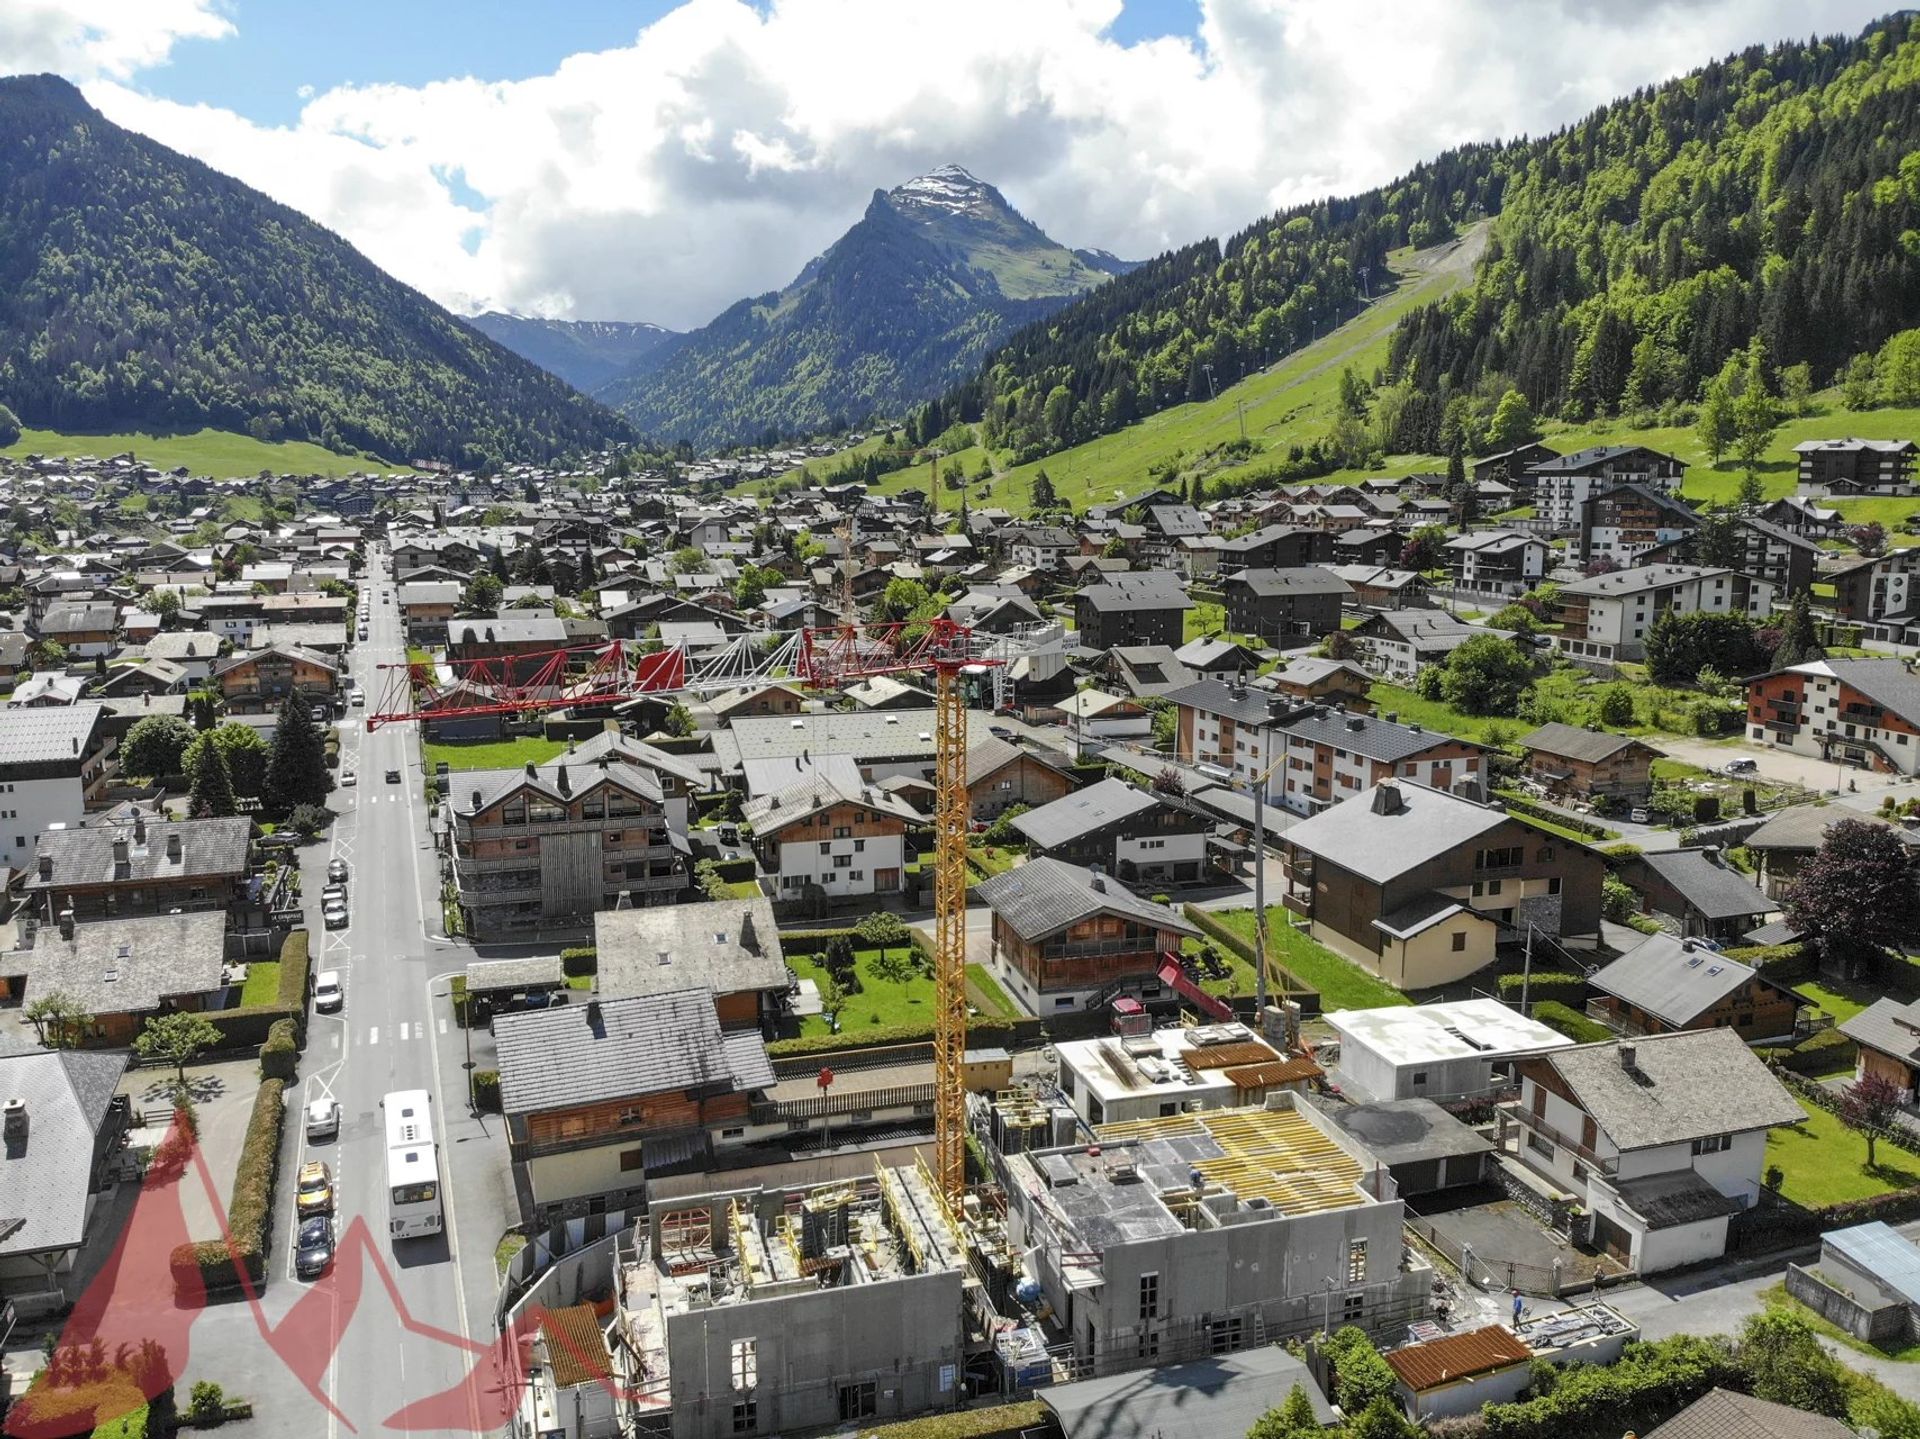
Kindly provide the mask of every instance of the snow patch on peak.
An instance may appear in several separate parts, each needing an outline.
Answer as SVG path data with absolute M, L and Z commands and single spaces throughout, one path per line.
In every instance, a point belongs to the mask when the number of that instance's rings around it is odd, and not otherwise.
M 984 203 L 989 187 L 963 167 L 956 164 L 943 164 L 932 171 L 902 184 L 891 191 L 890 198 L 920 207 L 963 214 Z

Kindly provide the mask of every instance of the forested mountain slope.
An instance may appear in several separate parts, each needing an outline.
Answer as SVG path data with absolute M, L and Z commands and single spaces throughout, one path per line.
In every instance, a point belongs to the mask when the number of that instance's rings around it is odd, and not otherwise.
M 68 83 L 50 75 L 0 79 L 0 398 L 29 425 L 68 431 L 214 428 L 363 449 L 391 459 L 436 458 L 471 464 L 578 452 L 629 434 L 620 418 L 467 326 L 417 292 L 388 276 L 339 237 L 228 176 L 108 122 Z
M 495 310 L 468 317 L 467 323 L 510 350 L 583 392 L 589 392 L 645 360 L 658 363 L 662 352 L 681 337 L 675 332 L 647 322 L 558 320 L 518 316 Z

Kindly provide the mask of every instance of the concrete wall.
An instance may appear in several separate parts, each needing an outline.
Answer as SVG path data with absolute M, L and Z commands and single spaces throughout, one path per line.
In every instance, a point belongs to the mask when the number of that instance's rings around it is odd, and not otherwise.
M 0 782 L 0 865 L 23 871 L 32 868 L 37 836 L 54 823 L 77 825 L 85 816 L 85 793 L 80 778 L 75 777 Z
M 906 1417 L 952 1401 L 954 1390 L 941 1391 L 943 1376 L 955 1385 L 961 1358 L 962 1277 L 957 1271 L 912 1276 L 691 1311 L 670 1317 L 666 1330 L 675 1439 L 730 1439 L 735 1433 L 731 1368 L 734 1340 L 752 1339 L 755 1345 L 757 1434 L 788 1432 L 840 1422 L 842 1386 L 869 1381 L 875 1385 L 874 1419 Z
M 1513 1402 L 1526 1387 L 1530 1376 L 1530 1365 L 1522 1363 L 1493 1373 L 1450 1382 L 1416 1394 L 1403 1383 L 1396 1386 L 1403 1405 L 1414 1420 L 1475 1414 L 1486 1404 Z
M 1786 1292 L 1828 1321 L 1857 1338 L 1875 1344 L 1907 1341 L 1913 1334 L 1912 1312 L 1904 1303 L 1883 1301 L 1866 1282 L 1856 1284 L 1852 1295 L 1824 1281 L 1819 1274 L 1795 1264 L 1788 1265 L 1785 1282 Z M 1833 1270 L 1836 1266 L 1832 1258 L 1823 1256 L 1822 1269 Z M 1847 1275 L 1849 1282 L 1859 1276 Z

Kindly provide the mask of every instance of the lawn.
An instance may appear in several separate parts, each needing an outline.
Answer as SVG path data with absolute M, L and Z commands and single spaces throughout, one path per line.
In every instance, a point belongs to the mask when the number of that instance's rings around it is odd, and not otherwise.
M 249 964 L 246 978 L 241 995 L 241 1007 L 248 1007 L 278 1004 L 281 964 L 276 961 L 257 961 Z
M 931 1025 L 934 1020 L 935 982 L 915 967 L 905 983 L 886 980 L 875 971 L 881 955 L 878 949 L 867 948 L 855 950 L 855 969 L 862 989 L 849 996 L 840 1016 L 841 1032 L 848 1033 L 864 1027 L 920 1024 Z M 810 978 L 823 987 L 828 977 L 822 956 L 787 954 L 787 962 L 802 980 Z M 801 1020 L 801 1037 L 829 1033 L 825 1016 L 813 1015 Z M 913 958 L 914 951 L 905 943 L 889 948 L 890 956 Z
M 312 444 L 296 441 L 268 443 L 240 434 L 209 429 L 184 434 L 138 433 L 69 434 L 45 430 L 23 429 L 19 442 L 0 449 L 0 455 L 17 458 L 32 454 L 68 457 L 90 456 L 105 458 L 131 451 L 140 460 L 167 471 L 185 465 L 193 474 L 217 478 L 250 477 L 262 472 L 342 476 L 372 468 L 385 469 L 385 462 L 358 454 L 338 454 Z
M 412 645 L 408 645 L 406 651 L 408 665 L 414 666 L 424 666 L 430 668 L 433 664 L 433 657 L 426 649 Z
M 985 1014 L 1011 1018 L 1020 1017 L 1024 1012 L 1011 999 L 990 971 L 978 963 L 969 963 L 966 967 L 967 992 L 970 1001 Z
M 1777 1166 L 1784 1172 L 1780 1192 L 1795 1203 L 1811 1208 L 1870 1197 L 1898 1189 L 1920 1186 L 1920 1158 L 1886 1144 L 1877 1145 L 1877 1166 L 1868 1170 L 1865 1138 L 1845 1127 L 1834 1114 L 1799 1101 L 1808 1118 L 1802 1125 L 1768 1131 L 1765 1160 L 1767 1167 Z
M 1368 689 L 1376 713 L 1396 715 L 1402 723 L 1418 723 L 1426 728 L 1482 743 L 1509 744 L 1535 727 L 1532 723 L 1509 716 L 1471 716 L 1439 700 L 1424 699 L 1414 690 L 1378 681 Z M 1562 665 L 1542 676 L 1534 685 L 1535 705 L 1551 707 L 1541 716 L 1579 727 L 1598 722 L 1596 712 L 1600 697 L 1612 682 L 1602 681 L 1570 665 Z M 1642 682 L 1629 686 L 1636 707 L 1633 724 L 1606 727 L 1615 732 L 1640 736 L 1689 736 L 1690 730 L 1683 727 L 1687 711 L 1705 697 L 1697 692 L 1664 687 Z
M 1834 1016 L 1837 1022 L 1848 1020 L 1884 996 L 1905 1002 L 1920 996 L 1920 965 L 1907 961 L 1887 961 L 1877 971 L 1856 981 L 1820 974 L 1794 982 L 1793 988 Z
M 1357 1009 L 1411 1004 L 1409 997 L 1293 927 L 1288 911 L 1277 905 L 1268 908 L 1267 950 L 1270 957 L 1320 993 L 1323 1010 Z M 1254 917 L 1251 909 L 1213 912 L 1213 917 L 1250 944 L 1254 941 Z M 1245 981 L 1250 991 L 1254 980 L 1250 966 Z
M 968 846 L 968 863 L 984 878 L 992 878 L 1012 868 L 1018 855 L 1017 850 L 1004 846 L 988 846 L 981 842 Z
M 564 750 L 565 742 L 529 736 L 505 740 L 443 741 L 424 744 L 424 758 L 430 774 L 436 772 L 438 763 L 445 762 L 452 771 L 520 768 L 529 763 L 545 763 Z

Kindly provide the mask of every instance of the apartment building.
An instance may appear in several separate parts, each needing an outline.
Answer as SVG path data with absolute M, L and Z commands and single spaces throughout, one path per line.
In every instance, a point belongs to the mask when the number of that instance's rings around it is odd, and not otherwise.
M 0 867 L 23 871 L 32 863 L 37 836 L 53 827 L 78 825 L 90 811 L 107 806 L 106 790 L 114 772 L 114 741 L 104 732 L 104 706 L 94 701 L 66 706 L 19 708 L 9 712 L 0 728 Z
M 1737 614 L 1760 620 L 1771 615 L 1777 588 L 1769 582 L 1726 569 L 1656 563 L 1596 576 L 1561 586 L 1556 614 L 1563 630 L 1553 638 L 1557 652 L 1571 659 L 1608 667 L 1620 660 L 1637 661 L 1645 657 L 1645 636 L 1663 611 Z
M 1684 474 L 1684 461 L 1640 445 L 1611 445 L 1594 447 L 1534 464 L 1526 471 L 1533 481 L 1536 513 L 1555 533 L 1573 533 L 1578 531 L 1582 507 L 1592 496 L 1632 483 L 1668 493 L 1677 491 Z
M 1342 607 L 1354 594 L 1349 584 L 1323 567 L 1309 566 L 1292 569 L 1243 569 L 1227 577 L 1221 585 L 1230 633 L 1253 635 L 1269 644 L 1290 645 L 1340 629 Z
M 832 899 L 892 893 L 901 888 L 906 861 L 906 827 L 925 824 L 927 819 L 897 794 L 865 781 L 857 785 L 829 770 L 747 803 L 744 814 L 753 831 L 753 846 L 763 868 L 774 884 L 776 900 L 798 900 L 813 886 Z
M 1799 460 L 1798 488 L 1808 496 L 1913 495 L 1911 472 L 1920 447 L 1910 440 L 1846 438 L 1804 441 L 1793 447 Z
M 1900 660 L 1835 660 L 1800 664 L 1747 681 L 1748 736 L 1752 740 L 1838 764 L 1909 775 L 1920 773 L 1920 679 Z
M 1108 576 L 1104 582 L 1088 586 L 1075 596 L 1076 624 L 1082 646 L 1103 651 L 1122 645 L 1180 645 L 1183 641 L 1184 612 L 1194 607 L 1178 576 L 1164 569 Z
M 1545 576 L 1551 547 L 1538 535 L 1512 530 L 1485 530 L 1456 537 L 1444 545 L 1454 589 L 1492 597 L 1515 597 L 1537 586 Z
M 1765 519 L 1740 514 L 1732 518 L 1738 550 L 1732 567 L 1740 572 L 1770 582 L 1782 596 L 1788 597 L 1811 588 L 1824 553 L 1819 545 L 1804 536 Z M 1672 540 L 1642 551 L 1636 562 L 1698 564 L 1702 547 L 1698 530 L 1690 530 Z
M 1125 882 L 1140 887 L 1195 883 L 1205 874 L 1212 820 L 1173 797 L 1143 790 L 1118 778 L 1110 778 L 1014 817 L 1011 824 L 1037 854 L 1079 865 L 1097 866 Z
M 1422 608 L 1384 611 L 1368 615 L 1349 632 L 1358 662 L 1370 673 L 1411 688 L 1422 668 L 1445 663 L 1454 650 L 1472 638 L 1489 635 L 1510 640 L 1512 633 L 1458 618 L 1449 610 Z
M 1693 508 L 1667 492 L 1639 484 L 1625 484 L 1590 495 L 1579 505 L 1577 535 L 1569 548 L 1569 558 L 1577 564 L 1606 558 L 1624 566 L 1632 564 L 1642 555 L 1690 535 L 1701 523 Z
M 568 755 L 545 765 L 528 764 L 523 770 L 473 771 L 452 777 L 450 841 L 458 903 L 469 936 L 495 939 L 518 932 L 591 926 L 596 913 L 626 900 L 635 905 L 673 903 L 688 886 L 686 830 L 669 819 L 666 796 L 655 773 L 604 753 L 593 760 Z
M 1860 558 L 1830 572 L 1826 577 L 1835 587 L 1835 611 L 1842 619 L 1861 624 L 1866 637 L 1897 643 L 1920 643 L 1920 549 L 1898 547 L 1881 556 Z

